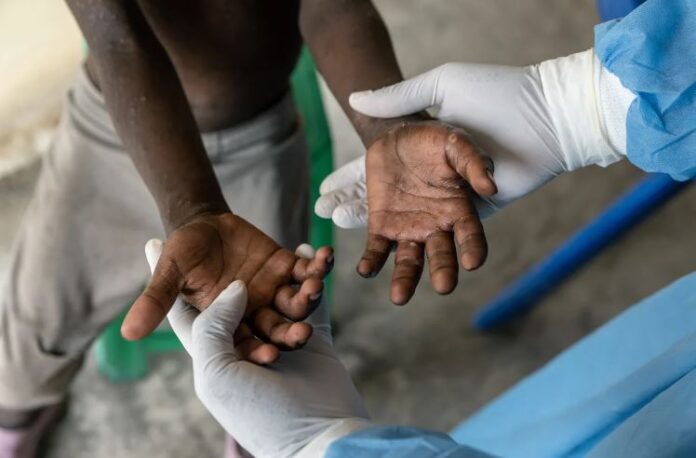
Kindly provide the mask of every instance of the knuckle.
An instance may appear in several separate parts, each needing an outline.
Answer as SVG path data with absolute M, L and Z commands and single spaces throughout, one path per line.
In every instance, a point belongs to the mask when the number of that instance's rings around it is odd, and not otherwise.
M 463 236 L 461 239 L 460 245 L 464 246 L 468 249 L 479 248 L 483 248 L 487 247 L 487 243 L 481 234 L 470 233 Z
M 428 251 L 427 256 L 431 263 L 444 263 L 451 260 L 453 257 L 453 251 L 443 248 L 438 248 L 434 249 Z
M 482 225 L 480 219 L 477 214 L 473 213 L 468 213 L 457 220 L 455 224 L 455 228 L 460 230 L 469 231 L 482 229 Z
M 374 260 L 379 258 L 383 256 L 383 252 L 375 249 L 370 249 L 366 250 L 363 256 L 364 259 L 370 260 Z
M 423 265 L 423 261 L 420 259 L 411 256 L 408 256 L 397 259 L 396 263 L 398 267 L 415 268 L 421 268 Z

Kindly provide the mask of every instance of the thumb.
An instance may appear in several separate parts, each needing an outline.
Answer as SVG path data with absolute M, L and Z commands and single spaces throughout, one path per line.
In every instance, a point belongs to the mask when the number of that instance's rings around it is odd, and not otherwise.
M 352 93 L 348 101 L 353 109 L 367 116 L 382 118 L 392 118 L 416 113 L 431 107 L 438 106 L 442 103 L 442 91 L 440 82 L 444 65 L 422 74 L 393 85 L 373 91 L 365 91 Z
M 232 283 L 224 290 L 219 295 L 208 308 L 201 312 L 193 324 L 191 333 L 194 356 L 194 360 L 207 361 L 218 355 L 228 355 L 233 361 L 237 359 L 234 349 L 234 343 L 233 336 L 243 318 L 247 304 L 247 290 L 243 281 L 237 280 Z
M 172 329 L 179 339 L 187 352 L 191 354 L 191 330 L 193 322 L 199 314 L 198 310 L 184 302 L 182 298 L 178 296 L 167 316 L 169 322 Z M 145 252 L 148 263 L 153 274 L 162 252 L 163 242 L 158 239 L 150 239 L 145 246 Z
M 165 317 L 179 295 L 179 286 L 183 281 L 178 269 L 172 260 L 161 261 L 162 242 L 158 240 L 150 240 L 146 246 L 146 256 L 153 272 L 151 279 L 145 290 L 136 300 L 125 317 L 121 330 L 122 336 L 128 340 L 138 340 L 153 332 Z

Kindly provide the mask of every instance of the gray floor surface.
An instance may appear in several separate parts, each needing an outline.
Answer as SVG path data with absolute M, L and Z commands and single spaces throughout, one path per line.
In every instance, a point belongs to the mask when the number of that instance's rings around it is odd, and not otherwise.
M 487 264 L 475 273 L 462 274 L 457 291 L 448 297 L 436 297 L 425 280 L 413 301 L 402 309 L 388 304 L 389 268 L 375 280 L 361 280 L 353 270 L 362 249 L 362 232 L 338 231 L 335 314 L 338 329 L 336 345 L 377 422 L 406 424 L 445 430 L 635 301 L 646 296 L 696 268 L 696 190 L 693 186 L 592 262 L 548 298 L 525 319 L 491 335 L 474 332 L 469 323 L 474 311 L 640 178 L 642 174 L 626 162 L 606 169 L 592 168 L 564 176 L 484 224 L 491 249 Z M 377 0 L 389 26 L 406 75 L 413 75 L 444 62 L 455 60 L 523 65 L 588 48 L 592 43 L 592 26 L 598 21 L 592 0 Z M 193 396 L 190 368 L 184 354 L 155 358 L 149 378 L 136 384 L 114 385 L 98 376 L 91 356 L 73 387 L 70 413 L 51 441 L 50 458 L 107 457 L 221 457 L 222 432 Z M 35 166 L 0 182 L 0 272 L 6 265 L 10 243 L 29 198 L 38 171 Z M 362 148 L 333 100 L 328 105 L 340 164 L 361 153 Z

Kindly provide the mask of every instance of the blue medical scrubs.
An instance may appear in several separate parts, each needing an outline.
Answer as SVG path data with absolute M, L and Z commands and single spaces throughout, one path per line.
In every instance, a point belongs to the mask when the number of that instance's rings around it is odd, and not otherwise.
M 585 338 L 462 423 L 450 435 L 413 428 L 397 427 L 376 427 L 357 432 L 335 442 L 328 450 L 326 457 L 423 457 L 600 457 L 613 458 L 696 457 L 696 276 L 694 272 L 632 307 Z M 603 65 L 620 78 L 623 84 L 638 96 L 629 109 L 627 120 L 627 154 L 630 161 L 647 171 L 669 173 L 674 179 L 683 180 L 696 177 L 696 0 L 649 0 L 625 18 L 598 25 L 595 31 L 595 50 Z

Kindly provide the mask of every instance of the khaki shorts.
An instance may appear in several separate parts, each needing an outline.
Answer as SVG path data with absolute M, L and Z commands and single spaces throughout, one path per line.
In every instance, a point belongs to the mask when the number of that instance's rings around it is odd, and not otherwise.
M 7 277 L 0 298 L 0 408 L 27 409 L 57 402 L 65 397 L 69 384 L 81 366 L 84 353 L 103 328 L 124 310 L 145 284 L 149 274 L 143 251 L 144 243 L 151 238 L 164 236 L 155 204 L 119 140 L 99 92 L 82 70 L 67 97 L 63 116 L 50 151 L 44 159 L 38 185 L 14 245 Z M 292 98 L 288 95 L 275 106 L 244 124 L 222 131 L 202 134 L 203 141 L 228 203 L 232 209 L 289 249 L 307 240 L 308 202 L 308 180 L 306 146 Z

